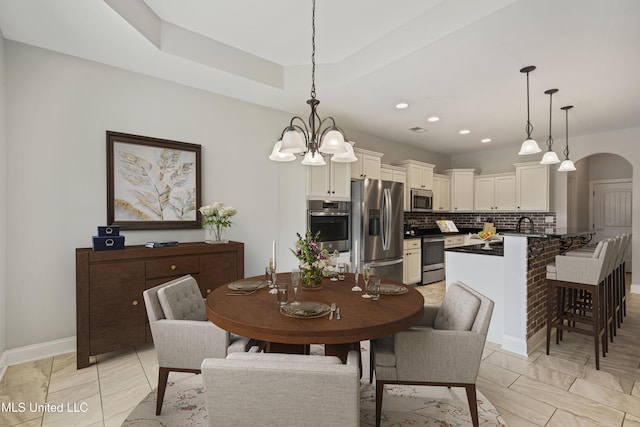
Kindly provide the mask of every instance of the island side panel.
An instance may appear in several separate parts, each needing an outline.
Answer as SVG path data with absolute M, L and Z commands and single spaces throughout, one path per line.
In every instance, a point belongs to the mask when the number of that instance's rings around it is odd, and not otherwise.
M 503 271 L 504 287 L 505 291 L 504 298 L 505 304 L 503 321 L 505 325 L 503 341 L 501 342 L 503 349 L 522 355 L 527 355 L 527 348 L 528 288 L 527 284 L 528 268 L 527 262 L 528 252 L 528 237 L 504 236 L 504 261 L 505 267 Z
M 457 252 L 445 251 L 446 257 L 446 286 L 458 281 L 462 282 L 494 301 L 494 309 L 489 328 L 487 339 L 492 342 L 502 345 L 505 325 L 505 286 L 504 277 L 505 261 L 502 256 L 496 256 Z

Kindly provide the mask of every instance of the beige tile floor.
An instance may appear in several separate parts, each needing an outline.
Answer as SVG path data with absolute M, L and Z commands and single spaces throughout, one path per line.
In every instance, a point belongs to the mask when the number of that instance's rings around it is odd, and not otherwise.
M 542 348 L 526 358 L 503 351 L 496 345 L 487 343 L 478 380 L 478 388 L 498 409 L 510 426 L 611 426 L 640 427 L 640 295 L 629 295 L 627 316 L 606 358 L 601 359 L 601 371 L 595 371 L 590 338 L 568 333 L 560 347 L 553 344 L 548 357 Z M 102 426 L 106 427 L 119 426 L 129 413 L 157 384 L 157 360 L 152 345 L 98 356 L 96 363 L 82 370 L 76 370 L 75 352 L 9 367 L 0 383 L 0 402 L 16 404 L 14 413 L 5 408 L 0 413 L 0 426 Z M 443 296 L 445 291 L 443 282 L 418 288 L 429 302 L 437 303 Z M 46 402 L 52 406 L 63 404 L 63 412 L 42 411 L 42 408 L 29 408 L 29 403 L 40 404 Z M 191 375 L 171 373 L 170 380 L 180 375 Z M 20 411 L 20 402 L 26 405 L 25 411 Z

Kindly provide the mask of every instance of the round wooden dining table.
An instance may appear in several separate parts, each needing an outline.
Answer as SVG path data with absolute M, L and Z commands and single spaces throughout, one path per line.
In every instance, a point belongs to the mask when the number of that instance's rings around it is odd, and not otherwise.
M 424 299 L 421 293 L 407 285 L 407 293 L 390 295 L 383 294 L 378 301 L 361 297 L 364 292 L 355 292 L 351 290 L 355 283 L 355 276 L 350 272 L 343 281 L 333 281 L 324 277 L 321 290 L 303 290 L 301 285 L 297 293 L 297 300 L 318 302 L 330 305 L 334 302 L 340 309 L 340 321 L 334 316 L 333 320 L 329 320 L 329 314 L 314 318 L 294 318 L 282 314 L 275 295 L 269 293 L 270 288 L 264 287 L 249 295 L 229 295 L 239 293 L 225 285 L 218 287 L 207 296 L 206 303 L 207 316 L 211 322 L 230 332 L 266 342 L 266 352 L 307 353 L 310 344 L 325 344 L 325 355 L 336 355 L 345 363 L 347 352 L 354 349 L 359 350 L 359 342 L 388 335 L 407 329 L 419 321 L 423 314 Z M 278 273 L 277 282 L 291 283 L 290 273 Z M 239 280 L 234 282 L 257 282 L 263 280 L 263 275 Z M 405 286 L 397 282 L 382 278 L 381 283 Z M 289 302 L 293 301 L 294 293 L 289 284 Z M 361 276 L 358 284 L 364 287 Z

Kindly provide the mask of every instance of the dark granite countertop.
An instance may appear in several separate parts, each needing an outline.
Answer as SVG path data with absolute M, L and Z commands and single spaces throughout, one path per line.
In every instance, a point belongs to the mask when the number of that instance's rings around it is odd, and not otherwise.
M 408 236 L 405 232 L 404 238 L 407 239 L 416 238 L 420 238 L 424 236 L 445 236 L 465 234 L 472 233 L 474 234 L 482 230 L 481 228 L 459 228 L 459 232 L 442 233 L 438 227 L 433 228 L 412 228 L 413 234 Z
M 486 255 L 500 256 L 504 256 L 504 247 L 502 242 L 496 241 L 490 243 L 491 249 L 489 250 L 482 249 L 484 246 L 484 244 L 470 245 L 457 247 L 445 248 L 445 251 Z
M 537 237 L 538 238 L 562 238 L 577 237 L 597 233 L 593 230 L 584 228 L 547 228 L 543 231 L 525 232 L 518 232 L 514 230 L 499 230 L 499 233 L 505 236 Z

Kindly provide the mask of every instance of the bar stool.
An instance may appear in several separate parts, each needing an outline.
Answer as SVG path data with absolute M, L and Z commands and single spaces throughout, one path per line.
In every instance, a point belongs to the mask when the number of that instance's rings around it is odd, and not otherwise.
M 555 327 L 557 332 L 556 342 L 559 343 L 559 336 L 563 330 L 579 333 L 592 336 L 594 340 L 595 360 L 596 369 L 599 369 L 600 339 L 602 343 L 602 356 L 605 357 L 608 349 L 607 336 L 607 307 L 605 279 L 611 259 L 612 253 L 609 249 L 609 241 L 603 241 L 598 243 L 593 256 L 589 258 L 560 255 L 555 257 L 555 264 L 547 265 L 547 326 L 546 355 L 550 352 L 551 329 Z M 576 296 L 580 293 L 588 294 L 589 298 L 580 299 Z M 587 326 L 578 327 L 576 323 Z M 554 314 L 554 302 L 556 307 Z
M 631 244 L 631 234 L 625 233 L 623 236 L 622 245 L 619 252 L 620 253 L 616 269 L 616 278 L 618 293 L 618 320 L 621 324 L 626 316 L 626 269 L 625 260 Z

